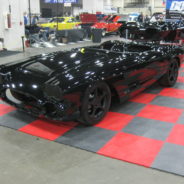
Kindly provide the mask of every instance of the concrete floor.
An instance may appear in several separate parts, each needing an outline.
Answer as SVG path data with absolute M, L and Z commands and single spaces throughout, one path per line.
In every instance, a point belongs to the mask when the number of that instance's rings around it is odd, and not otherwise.
M 17 131 L 2 127 L 0 127 L 0 184 L 73 184 L 113 184 L 111 183 L 120 184 L 161 184 L 167 183 L 168 184 L 184 184 L 184 178 L 179 176 L 154 170 L 117 160 L 105 157 L 82 150 L 77 149 L 64 145 L 37 138 Z M 81 44 L 66 46 L 61 48 L 49 49 L 28 49 L 26 53 L 4 58 L 0 58 L 0 63 L 8 62 L 40 53 L 56 50 L 69 49 L 72 47 L 76 47 L 92 44 L 89 42 Z

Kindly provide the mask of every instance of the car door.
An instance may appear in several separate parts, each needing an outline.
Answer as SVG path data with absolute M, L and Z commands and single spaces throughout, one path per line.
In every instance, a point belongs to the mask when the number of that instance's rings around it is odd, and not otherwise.
M 57 20 L 58 19 L 54 18 L 52 19 L 51 20 L 48 24 L 47 22 L 44 27 L 49 27 L 51 29 L 55 29 L 57 25 L 57 22 L 56 24 Z M 44 24 L 43 23 L 43 25 L 44 25 Z
M 113 32 L 117 31 L 119 27 L 118 28 L 118 23 L 114 22 L 110 22 L 109 24 L 108 22 L 108 32 Z
M 74 29 L 78 24 L 79 26 L 80 22 L 78 22 L 76 18 L 73 17 L 72 20 L 72 29 Z
M 125 76 L 127 85 L 128 85 L 128 89 L 127 93 L 129 93 L 129 97 L 133 97 L 134 96 L 140 92 L 144 90 L 154 83 L 166 72 L 168 64 L 168 62 L 167 58 L 164 58 L 162 54 L 154 51 L 149 51 L 147 52 L 140 52 L 138 57 L 137 58 L 137 64 L 136 64 L 127 72 L 127 76 Z M 134 61 L 135 63 L 135 59 L 134 57 Z
M 61 17 L 62 18 L 58 18 L 58 30 L 64 30 L 65 28 L 65 18 Z
M 164 58 L 161 53 L 154 51 L 141 51 L 141 49 L 139 45 L 140 52 L 131 51 L 127 52 L 123 46 L 116 46 L 116 49 L 114 46 L 113 50 L 117 52 L 119 52 L 115 54 L 115 58 L 118 57 L 120 62 L 115 65 L 115 70 L 119 69 L 119 72 L 123 73 L 123 75 L 119 75 L 120 77 L 114 82 L 114 86 L 116 89 L 120 97 L 121 101 L 123 101 L 128 98 L 130 98 L 134 96 L 145 89 L 156 81 L 163 74 L 164 70 L 166 70 L 167 63 L 167 59 Z
M 71 17 L 72 18 L 69 18 L 66 24 L 66 28 L 69 29 L 73 29 L 75 27 L 76 23 L 75 18 Z

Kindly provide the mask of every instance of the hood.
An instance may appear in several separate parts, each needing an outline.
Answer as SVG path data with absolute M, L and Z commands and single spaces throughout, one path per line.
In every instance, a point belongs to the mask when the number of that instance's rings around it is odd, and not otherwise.
M 5 66 L 6 70 L 10 70 L 12 75 L 11 79 L 8 83 L 12 88 L 29 93 L 36 94 L 43 90 L 39 90 L 41 86 L 41 89 L 45 84 L 56 85 L 60 85 L 63 90 L 65 91 L 69 90 L 70 86 L 75 83 L 77 85 L 82 78 L 85 72 L 87 77 L 93 75 L 93 71 L 95 72 L 94 66 L 96 60 L 96 64 L 100 65 L 99 61 L 106 56 L 104 53 L 100 53 L 85 49 L 80 49 L 70 51 L 62 52 L 57 52 L 49 54 L 44 54 L 40 56 L 34 57 L 28 60 L 18 64 L 9 66 L 11 69 Z M 39 96 L 42 96 L 41 92 Z M 86 73 L 87 69 L 88 73 Z
M 84 66 L 82 65 L 87 65 L 90 63 L 89 61 L 94 59 L 96 54 L 97 53 L 86 51 L 88 52 L 80 51 L 79 49 L 75 49 L 71 51 L 61 52 L 57 52 L 49 54 L 43 54 L 30 60 L 27 62 L 19 66 L 19 70 L 33 72 L 39 75 L 47 76 L 51 77 L 58 73 L 61 74 L 64 72 L 64 73 L 73 68 L 78 68 Z

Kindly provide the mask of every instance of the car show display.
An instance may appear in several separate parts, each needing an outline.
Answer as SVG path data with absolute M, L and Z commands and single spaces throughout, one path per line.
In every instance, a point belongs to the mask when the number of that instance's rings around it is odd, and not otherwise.
M 183 182 L 184 170 L 184 163 L 183 159 L 184 151 L 184 0 L 70 0 L 24 0 L 12 1 L 0 0 L 1 4 L 0 9 L 1 14 L 0 23 L 0 128 L 1 162 L 0 183 L 39 183 L 73 183 L 88 184 L 109 183 L 122 184 L 131 183 L 142 184 L 142 181 L 149 184 L 156 182 L 170 184 Z M 129 163 L 118 164 L 123 161 Z

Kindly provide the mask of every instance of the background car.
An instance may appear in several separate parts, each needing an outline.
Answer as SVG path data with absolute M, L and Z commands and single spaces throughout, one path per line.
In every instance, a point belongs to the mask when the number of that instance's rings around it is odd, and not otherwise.
M 57 27 L 57 21 L 58 23 L 58 30 L 73 29 L 77 27 L 77 25 L 78 25 L 82 22 L 77 21 L 75 17 L 59 17 L 57 18 L 52 18 L 48 23 L 40 24 L 39 26 L 43 28 L 45 28 L 56 29 Z
M 157 13 L 153 13 L 152 17 L 150 18 L 150 22 L 164 21 L 165 21 L 165 14 L 162 12 L 155 12 Z
M 102 36 L 104 36 L 108 33 L 117 32 L 119 28 L 122 24 L 120 23 L 118 23 L 118 21 L 120 18 L 120 16 L 114 15 L 112 16 L 108 16 L 104 17 L 104 19 L 100 22 L 95 23 L 92 27 L 92 28 L 101 29 L 102 29 Z
M 162 22 L 148 22 L 140 24 L 140 23 L 133 22 L 129 22 L 123 26 L 121 26 L 119 30 L 121 38 L 122 37 L 127 37 L 132 40 L 147 41 L 151 41 L 158 42 L 163 41 L 173 43 L 177 42 L 181 42 L 184 38 L 184 25 L 182 21 L 174 22 L 166 22 L 160 21 Z

